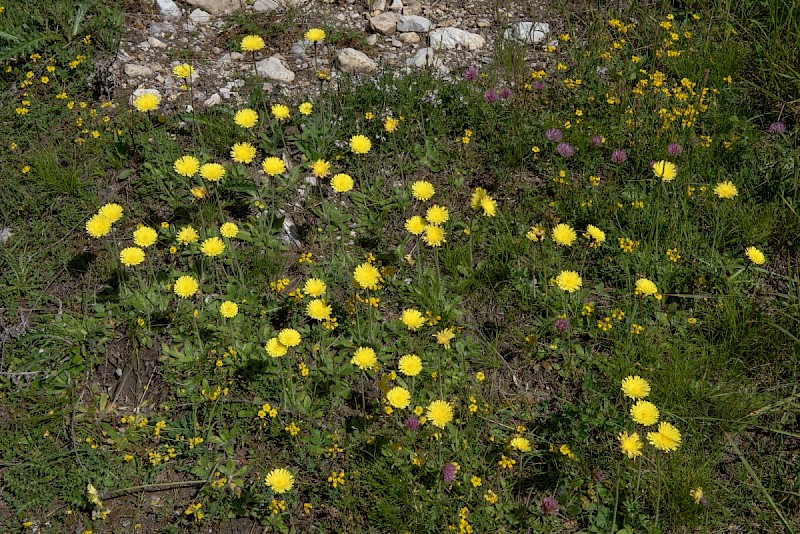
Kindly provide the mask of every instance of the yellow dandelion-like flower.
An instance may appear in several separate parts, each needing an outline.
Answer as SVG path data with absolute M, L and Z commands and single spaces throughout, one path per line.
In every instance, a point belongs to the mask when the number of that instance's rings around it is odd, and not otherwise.
M 521 452 L 527 452 L 531 450 L 531 446 L 529 440 L 523 437 L 515 437 L 510 441 L 509 446 L 513 449 L 515 449 Z
M 577 272 L 568 270 L 560 271 L 555 280 L 557 287 L 563 291 L 571 293 L 576 291 L 582 287 L 582 279 Z
M 216 182 L 222 179 L 225 175 L 226 171 L 225 167 L 218 163 L 205 163 L 200 168 L 200 176 L 207 180 L 212 182 Z
M 181 298 L 188 298 L 196 294 L 199 289 L 199 283 L 193 276 L 187 275 L 183 275 L 177 279 L 173 287 L 173 290 L 176 295 Z
M 265 478 L 265 483 L 274 493 L 282 494 L 292 489 L 294 481 L 294 475 L 286 469 L 282 468 L 276 468 L 268 473 Z
M 637 375 L 635 376 L 629 376 L 622 380 L 621 387 L 624 395 L 634 400 L 643 398 L 648 396 L 651 390 L 649 382 Z
M 669 182 L 673 180 L 677 175 L 677 168 L 675 164 L 665 160 L 661 160 L 653 164 L 652 169 L 655 176 L 661 178 L 665 182 Z
M 353 178 L 347 174 L 341 173 L 333 176 L 331 180 L 331 186 L 335 192 L 340 193 L 344 193 L 349 191 L 353 188 L 354 184 Z
M 382 279 L 380 273 L 376 267 L 369 263 L 363 263 L 355 268 L 353 275 L 354 280 L 362 289 L 377 290 Z
M 247 52 L 253 52 L 261 50 L 265 47 L 265 42 L 263 38 L 257 35 L 248 35 L 242 38 L 240 45 L 241 50 Z
M 620 448 L 621 452 L 631 459 L 634 459 L 642 454 L 642 443 L 639 436 L 636 432 L 630 435 L 626 432 L 621 432 L 618 436 Z
M 405 388 L 398 386 L 389 390 L 386 394 L 386 399 L 390 406 L 399 409 L 405 409 L 410 405 L 411 399 L 411 393 Z
M 306 310 L 306 314 L 311 318 L 318 321 L 321 321 L 329 319 L 332 312 L 331 306 L 327 305 L 322 299 L 312 299 L 307 305 Z
M 296 330 L 291 328 L 287 328 L 280 331 L 278 335 L 278 339 L 281 344 L 287 347 L 294 347 L 300 344 L 302 340 L 300 333 Z
M 314 105 L 309 102 L 304 102 L 299 105 L 298 110 L 301 115 L 307 116 L 311 114 L 313 110 L 313 106 Z
M 426 218 L 429 223 L 435 225 L 439 225 L 443 224 L 449 220 L 449 212 L 447 208 L 439 205 L 435 204 L 428 209 L 426 213 Z
M 435 193 L 435 188 L 430 182 L 423 180 L 413 182 L 411 187 L 412 195 L 415 199 L 422 201 L 426 201 L 433 197 Z
M 630 414 L 634 422 L 635 422 L 644 426 L 650 426 L 658 422 L 660 414 L 658 408 L 652 403 L 648 401 L 640 400 L 633 405 L 630 410 Z
M 286 169 L 285 165 L 282 159 L 277 157 L 267 157 L 262 163 L 262 168 L 267 175 L 274 176 L 284 173 Z
M 646 278 L 640 278 L 635 282 L 635 286 L 634 295 L 644 297 L 649 296 L 654 296 L 658 294 L 658 289 L 655 283 L 650 280 Z
M 431 224 L 425 227 L 424 231 L 423 240 L 428 246 L 435 247 L 439 247 L 446 242 L 445 236 L 444 229 L 439 226 Z
M 219 311 L 221 315 L 225 318 L 234 318 L 238 313 L 238 306 L 235 302 L 229 301 L 225 301 L 220 304 Z
M 401 320 L 406 327 L 410 330 L 416 330 L 426 323 L 426 321 L 422 313 L 418 310 L 412 308 L 403 310 L 401 316 Z
M 148 112 L 156 110 L 159 107 L 161 99 L 157 94 L 147 92 L 139 95 L 135 98 L 133 103 L 135 108 L 140 112 Z
M 586 233 L 593 239 L 598 243 L 603 243 L 606 239 L 606 234 L 596 226 L 589 224 L 586 228 Z
M 192 156 L 182 156 L 175 161 L 173 168 L 177 174 L 187 177 L 192 177 L 199 171 L 200 165 L 199 160 Z
M 151 227 L 143 226 L 133 232 L 133 240 L 136 245 L 146 248 L 156 243 L 158 236 L 157 231 Z
M 763 252 L 754 246 L 750 246 L 745 249 L 745 253 L 749 260 L 753 263 L 757 265 L 762 265 L 766 262 L 766 258 Z
M 317 43 L 323 41 L 326 36 L 325 31 L 319 28 L 311 28 L 304 34 L 304 38 L 309 41 L 313 43 Z
M 231 159 L 235 162 L 238 163 L 248 164 L 252 162 L 256 155 L 256 148 L 251 144 L 247 142 L 243 142 L 241 143 L 236 143 L 232 146 L 230 154 Z
M 668 422 L 659 423 L 658 432 L 649 432 L 647 435 L 648 441 L 657 449 L 666 452 L 675 451 L 681 443 L 681 435 L 678 429 Z
M 451 342 L 455 335 L 455 328 L 451 326 L 437 332 L 433 336 L 436 340 L 437 344 L 441 344 L 444 348 L 449 350 L 451 347 Z
M 367 154 L 371 148 L 371 142 L 369 138 L 363 135 L 356 135 L 350 138 L 349 146 L 352 152 L 359 155 Z
M 269 356 L 276 358 L 284 356 L 288 352 L 288 347 L 282 344 L 277 337 L 273 337 L 266 342 L 265 349 Z
M 190 244 L 195 242 L 199 239 L 199 235 L 197 231 L 191 226 L 185 226 L 177 233 L 176 238 L 178 242 L 185 245 Z
M 453 418 L 453 407 L 449 402 L 441 400 L 435 400 L 429 404 L 426 414 L 427 419 L 435 426 L 443 429 Z
M 104 205 L 99 209 L 98 214 L 106 218 L 112 224 L 118 221 L 122 216 L 124 211 L 122 207 L 118 204 L 114 203 L 109 203 Z
M 319 178 L 323 178 L 331 174 L 330 171 L 330 164 L 327 160 L 319 159 L 311 164 L 312 173 L 315 177 Z
M 391 117 L 386 117 L 383 123 L 384 129 L 387 133 L 394 133 L 397 129 L 400 123 L 400 120 L 394 118 L 390 116 Z
M 229 222 L 225 222 L 227 223 L 222 224 L 220 228 L 220 233 L 223 237 L 230 238 L 236 238 L 238 234 L 239 230 L 238 226 L 236 224 Z
M 719 198 L 726 199 L 732 199 L 738 195 L 738 190 L 736 186 L 730 181 L 724 181 L 717 184 L 714 188 L 714 192 Z
M 554 227 L 551 233 L 552 239 L 556 244 L 569 247 L 574 243 L 577 238 L 577 235 L 575 231 L 571 226 L 562 223 Z
M 290 117 L 290 111 L 289 107 L 283 104 L 275 104 L 271 106 L 271 113 L 273 117 L 279 121 L 284 121 Z
M 362 370 L 366 370 L 374 368 L 377 364 L 377 358 L 374 349 L 366 347 L 359 347 L 355 352 L 350 362 Z
M 206 256 L 213 257 L 221 255 L 225 250 L 225 244 L 223 240 L 218 237 L 212 237 L 203 241 L 200 247 L 201 252 Z
M 326 283 L 320 279 L 314 278 L 309 278 L 305 283 L 303 289 L 303 293 L 312 297 L 316 298 L 320 297 L 326 293 L 327 287 Z
M 137 247 L 128 247 L 120 250 L 120 262 L 125 266 L 130 267 L 138 265 L 142 263 L 145 259 L 145 252 L 141 248 Z
M 470 202 L 472 210 L 476 210 L 480 208 L 482 200 L 488 196 L 488 192 L 482 187 L 477 187 L 473 193 L 471 197 L 471 202 Z
M 420 235 L 425 231 L 427 224 L 423 218 L 419 216 L 413 216 L 407 220 L 405 224 L 405 229 L 410 233 L 414 235 Z
M 483 211 L 483 215 L 487 217 L 496 217 L 496 201 L 488 195 L 481 199 L 480 206 Z
M 398 370 L 406 376 L 413 377 L 418 375 L 422 370 L 423 366 L 421 358 L 414 354 L 407 354 L 400 358 L 398 362 Z
M 190 65 L 185 63 L 177 65 L 173 69 L 173 74 L 179 78 L 186 78 L 192 75 L 195 69 Z
M 237 111 L 234 116 L 234 120 L 235 124 L 243 128 L 247 129 L 251 128 L 257 124 L 258 120 L 258 113 L 254 110 L 249 108 L 245 108 Z

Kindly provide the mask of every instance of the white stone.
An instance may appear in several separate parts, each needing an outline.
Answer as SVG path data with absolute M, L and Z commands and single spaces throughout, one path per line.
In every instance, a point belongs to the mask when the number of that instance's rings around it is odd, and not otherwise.
M 393 35 L 397 30 L 397 24 L 401 16 L 394 12 L 387 12 L 370 18 L 369 21 L 371 29 L 383 35 Z
M 163 22 L 150 24 L 149 31 L 152 36 L 161 37 L 165 36 L 165 34 L 173 35 L 176 31 L 175 26 L 169 22 L 165 21 Z
M 369 46 L 373 46 L 377 44 L 379 37 L 377 34 L 372 34 L 368 36 L 367 36 L 365 40 Z
M 414 32 L 427 33 L 431 28 L 431 21 L 427 18 L 415 15 L 402 15 L 398 21 L 396 27 L 398 32 Z
M 422 3 L 414 1 L 410 4 L 403 7 L 402 12 L 403 15 L 419 15 L 422 11 Z
M 484 46 L 486 40 L 480 35 L 472 33 L 454 27 L 438 28 L 430 33 L 430 46 L 435 49 L 454 49 L 460 47 L 470 50 L 475 50 Z
M 434 49 L 429 47 L 430 48 L 421 48 L 410 58 L 405 61 L 408 68 L 432 68 L 439 72 L 440 74 L 445 75 L 450 72 L 449 68 L 444 66 L 441 58 L 436 58 Z
M 403 7 L 403 4 L 401 0 L 393 0 L 389 8 L 391 11 L 398 12 L 402 11 Z
M 188 5 L 200 8 L 212 14 L 216 15 L 233 12 L 240 8 L 240 2 L 237 0 L 185 0 Z
M 150 37 L 146 40 L 149 44 L 149 45 L 155 48 L 166 48 L 167 44 L 160 40 L 154 37 Z
M 176 19 L 182 17 L 182 13 L 180 9 L 177 5 L 173 0 L 156 0 L 156 4 L 159 11 L 163 17 Z
M 311 43 L 306 40 L 301 40 L 293 43 L 292 48 L 292 54 L 296 57 L 302 59 L 307 57 L 307 50 Z
M 284 83 L 291 83 L 295 78 L 295 73 L 288 69 L 282 60 L 278 57 L 272 56 L 272 57 L 258 61 L 256 64 L 256 70 L 260 76 Z
M 377 69 L 377 64 L 364 53 L 352 48 L 346 48 L 339 51 L 337 55 L 337 61 L 340 69 L 347 72 L 362 72 L 366 73 L 373 72 Z
M 148 67 L 143 65 L 132 64 L 133 63 L 124 65 L 124 70 L 125 74 L 129 77 L 146 77 L 152 75 L 153 71 Z
M 221 103 L 222 101 L 222 97 L 217 93 L 213 93 L 209 98 L 204 101 L 203 105 L 206 107 L 211 107 Z
M 202 24 L 207 23 L 211 21 L 211 15 L 207 12 L 199 8 L 192 11 L 189 16 L 190 21 L 195 23 Z
M 257 12 L 264 13 L 271 13 L 279 10 L 281 6 L 276 0 L 257 0 L 253 5 L 253 10 Z
M 10 227 L 4 227 L 0 232 L 0 243 L 5 244 L 13 234 Z
M 519 22 L 506 29 L 503 36 L 507 40 L 512 40 L 527 44 L 537 44 L 543 42 L 550 30 L 549 24 L 545 23 Z
M 421 40 L 420 36 L 414 32 L 408 32 L 406 33 L 402 33 L 398 36 L 398 40 L 404 43 L 416 44 L 420 42 Z
M 382 11 L 386 9 L 386 0 L 373 0 L 370 5 L 369 9 L 371 10 L 369 11 Z

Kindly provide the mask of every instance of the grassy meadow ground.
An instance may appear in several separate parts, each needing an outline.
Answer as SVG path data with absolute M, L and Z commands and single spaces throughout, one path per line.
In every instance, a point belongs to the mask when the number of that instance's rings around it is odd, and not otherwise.
M 118 47 L 123 15 L 114 2 L 1 2 L 0 210 L 3 234 L 0 258 L 0 530 L 12 532 L 194 532 L 204 528 L 235 532 L 799 532 L 800 524 L 798 355 L 800 351 L 798 94 L 798 6 L 786 1 L 640 3 L 620 11 L 617 4 L 555 5 L 552 15 L 565 23 L 558 46 L 542 50 L 542 67 L 526 65 L 515 43 L 497 42 L 494 64 L 440 80 L 427 73 L 320 82 L 321 96 L 287 101 L 266 97 L 253 79 L 241 107 L 163 114 L 158 102 L 107 99 L 88 88 L 94 64 Z M 272 37 L 300 39 L 307 30 L 256 18 L 226 44 L 234 52 L 253 27 Z M 281 239 L 285 215 L 296 223 L 299 247 Z

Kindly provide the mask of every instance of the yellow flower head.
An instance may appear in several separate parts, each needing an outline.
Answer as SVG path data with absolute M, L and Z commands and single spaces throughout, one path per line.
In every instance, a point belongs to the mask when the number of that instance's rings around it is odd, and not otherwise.
M 554 242 L 559 245 L 564 246 L 571 246 L 577 238 L 577 234 L 573 228 L 566 224 L 562 223 L 554 227 L 551 234 Z
M 177 174 L 187 177 L 192 177 L 199 171 L 200 165 L 199 160 L 192 156 L 182 156 L 175 161 L 173 168 Z
M 436 225 L 430 224 L 425 227 L 424 232 L 423 240 L 428 246 L 435 247 L 439 247 L 446 242 L 445 236 L 444 229 Z
M 134 100 L 134 106 L 138 111 L 143 112 L 147 112 L 156 110 L 160 104 L 160 97 L 156 94 L 147 92 L 137 96 Z
M 351 176 L 347 174 L 341 173 L 333 176 L 331 180 L 331 186 L 335 192 L 340 193 L 344 193 L 349 191 L 353 188 L 354 182 Z
M 657 422 L 660 414 L 658 408 L 652 403 L 648 401 L 640 400 L 631 407 L 630 413 L 632 418 L 635 422 L 644 426 L 651 426 Z
M 351 138 L 349 144 L 350 148 L 353 153 L 361 155 L 366 154 L 370 151 L 371 147 L 371 142 L 369 138 L 363 135 L 356 135 Z
M 753 263 L 757 265 L 763 265 L 766 261 L 764 253 L 757 248 L 752 246 L 746 248 L 745 253 L 749 260 Z
M 198 240 L 199 236 L 198 232 L 191 226 L 185 226 L 180 230 L 176 236 L 177 241 L 182 244 L 188 244 L 196 242 Z
M 247 129 L 251 128 L 257 124 L 258 120 L 258 113 L 254 110 L 249 108 L 245 108 L 237 111 L 234 116 L 234 120 L 235 124 L 243 128 Z
M 675 164 L 665 160 L 661 160 L 653 164 L 652 170 L 655 176 L 661 178 L 665 182 L 669 182 L 673 180 L 677 175 L 677 168 Z
M 193 276 L 187 275 L 183 275 L 177 279 L 174 285 L 173 290 L 176 295 L 181 298 L 188 298 L 196 294 L 199 289 L 199 283 Z
M 473 193 L 471 197 L 471 208 L 475 210 L 479 209 L 481 205 L 483 199 L 488 196 L 488 192 L 482 187 L 477 187 Z
M 247 142 L 240 143 L 235 143 L 231 149 L 230 155 L 234 162 L 239 163 L 248 164 L 252 162 L 256 154 L 256 148 L 251 144 Z
M 655 283 L 650 280 L 646 278 L 639 278 L 635 284 L 635 290 L 634 292 L 636 296 L 646 297 L 647 296 L 654 296 L 658 294 L 658 289 Z
M 290 110 L 287 105 L 281 104 L 275 104 L 271 106 L 271 113 L 274 118 L 280 121 L 284 121 L 290 117 Z
M 398 369 L 403 374 L 410 377 L 417 376 L 422 370 L 423 366 L 421 358 L 414 354 L 407 354 L 400 358 L 398 362 Z
M 681 443 L 681 435 L 677 428 L 667 422 L 659 423 L 658 432 L 649 432 L 647 435 L 648 440 L 656 449 L 667 452 L 673 451 L 677 449 Z
M 413 216 L 407 220 L 405 224 L 405 229 L 410 233 L 414 235 L 419 235 L 425 232 L 427 224 L 423 218 L 419 216 Z
M 309 41 L 313 43 L 322 42 L 325 38 L 325 33 L 323 29 L 317 28 L 311 28 L 305 33 L 304 38 Z
M 271 357 L 276 358 L 284 356 L 288 352 L 288 347 L 282 344 L 277 337 L 272 337 L 274 338 L 269 339 L 265 346 L 265 350 Z
M 355 268 L 353 275 L 354 280 L 362 289 L 377 290 L 381 281 L 381 277 L 380 273 L 376 267 L 369 263 L 363 263 Z
M 598 243 L 602 243 L 606 240 L 606 236 L 604 232 L 597 227 L 591 224 L 587 225 L 586 232 L 588 235 Z
M 287 328 L 280 331 L 278 335 L 278 339 L 281 344 L 287 347 L 294 347 L 300 344 L 302 340 L 300 333 L 296 330 L 291 328 Z
M 386 394 L 386 399 L 390 406 L 399 409 L 404 409 L 408 407 L 411 401 L 411 396 L 409 391 L 402 387 L 397 386 L 389 390 Z
M 323 178 L 330 175 L 330 163 L 323 159 L 319 159 L 311 164 L 312 173 L 315 177 L 319 178 Z
M 145 257 L 145 253 L 141 248 L 137 247 L 128 247 L 120 250 L 120 262 L 124 265 L 128 267 L 135 266 L 140 264 L 144 261 Z
M 453 407 L 449 402 L 441 400 L 435 400 L 429 404 L 426 414 L 427 419 L 430 420 L 433 425 L 439 428 L 445 428 L 446 424 L 453 420 Z
M 364 370 L 372 369 L 377 366 L 377 358 L 373 349 L 366 347 L 359 347 L 355 352 L 351 359 L 351 363 L 359 368 L 359 369 Z
M 226 171 L 225 167 L 218 163 L 205 163 L 200 168 L 200 176 L 209 181 L 216 182 L 222 179 L 225 175 Z
M 566 270 L 560 272 L 557 276 L 555 280 L 557 287 L 563 291 L 571 293 L 576 291 L 582 287 L 582 278 L 574 271 Z
M 332 312 L 332 308 L 321 299 L 313 299 L 308 304 L 306 308 L 306 314 L 311 318 L 318 321 L 321 321 L 329 319 Z
M 236 238 L 238 234 L 239 230 L 238 226 L 236 224 L 229 222 L 225 222 L 227 223 L 222 224 L 220 228 L 220 233 L 223 237 L 230 238 Z
M 650 384 L 644 379 L 637 375 L 638 376 L 629 376 L 622 380 L 621 387 L 624 395 L 634 400 L 643 398 L 648 396 L 651 390 Z
M 513 449 L 515 449 L 521 452 L 527 452 L 531 450 L 531 446 L 529 440 L 523 437 L 514 437 L 510 442 L 509 446 Z
M 401 316 L 401 320 L 406 327 L 410 330 L 416 330 L 420 327 L 425 324 L 425 319 L 421 312 L 412 308 L 403 310 Z
M 179 78 L 186 78 L 192 75 L 194 69 L 191 65 L 183 63 L 178 65 L 173 68 L 173 74 Z
M 441 225 L 449 220 L 449 212 L 447 208 L 439 205 L 435 204 L 427 210 L 426 217 L 427 221 L 431 224 L 436 225 Z
M 238 305 L 231 301 L 225 301 L 220 305 L 219 310 L 220 314 L 225 318 L 231 318 L 235 317 L 238 313 Z
M 294 475 L 286 469 L 282 468 L 276 468 L 268 473 L 265 478 L 265 484 L 274 492 L 278 494 L 282 494 L 292 489 L 294 481 Z
M 285 165 L 282 159 L 278 157 L 269 157 L 264 159 L 262 163 L 262 168 L 267 175 L 274 176 L 284 173 L 286 169 Z
M 262 37 L 255 35 L 248 35 L 243 37 L 240 44 L 241 51 L 250 52 L 259 51 L 265 47 L 265 43 Z
M 714 192 L 719 198 L 726 199 L 732 199 L 738 195 L 738 190 L 736 186 L 730 181 L 724 181 L 717 184 L 714 188 Z
M 384 125 L 384 129 L 387 133 L 391 133 L 395 132 L 400 122 L 399 120 L 394 118 L 390 116 L 385 118 L 383 125 Z
M 156 230 L 150 227 L 142 226 L 133 232 L 133 240 L 135 244 L 141 247 L 148 247 L 152 245 L 157 241 L 158 235 Z
M 435 193 L 435 188 L 430 182 L 423 180 L 413 182 L 411 188 L 413 197 L 418 200 L 425 201 L 429 200 Z
M 214 257 L 222 254 L 225 250 L 225 244 L 221 238 L 217 237 L 212 237 L 203 241 L 200 247 L 201 252 L 205 255 L 209 257 Z
M 642 443 L 637 432 L 629 435 L 627 432 L 621 432 L 618 436 L 621 452 L 631 459 L 638 457 L 642 454 Z
M 326 283 L 320 279 L 314 278 L 309 278 L 305 283 L 303 289 L 303 293 L 310 296 L 315 298 L 320 297 L 326 293 L 327 287 Z
M 449 350 L 451 347 L 451 342 L 455 335 L 455 328 L 452 326 L 439 331 L 432 336 L 435 337 L 437 343 L 443 346 L 444 348 Z
M 496 214 L 496 201 L 488 195 L 481 199 L 480 206 L 483 211 L 483 215 L 487 217 L 494 217 Z
M 309 102 L 304 102 L 299 105 L 298 110 L 301 115 L 307 116 L 311 114 L 313 110 L 313 106 L 314 105 Z
M 98 212 L 99 214 L 107 219 L 112 224 L 118 221 L 122 216 L 124 211 L 122 207 L 118 204 L 114 203 L 109 203 L 102 206 L 101 207 Z

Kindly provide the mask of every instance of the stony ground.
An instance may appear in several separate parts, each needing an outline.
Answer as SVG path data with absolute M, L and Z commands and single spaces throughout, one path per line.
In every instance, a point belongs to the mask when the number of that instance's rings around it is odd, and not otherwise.
M 312 95 L 321 88 L 316 75 L 323 68 L 330 73 L 333 87 L 342 74 L 368 75 L 383 70 L 401 73 L 413 68 L 430 68 L 439 76 L 460 76 L 471 66 L 480 67 L 494 60 L 499 38 L 524 45 L 529 67 L 535 66 L 538 51 L 548 44 L 556 45 L 555 32 L 558 26 L 545 5 L 531 2 L 505 2 L 501 5 L 474 0 L 459 0 L 421 3 L 417 0 L 373 0 L 369 3 L 362 0 L 183 0 L 144 0 L 127 8 L 125 32 L 118 51 L 108 60 L 105 75 L 122 95 L 158 92 L 167 109 L 180 110 L 188 105 L 188 100 L 177 98 L 184 93 L 182 82 L 172 74 L 172 67 L 186 61 L 197 67 L 192 82 L 194 105 L 211 106 L 222 104 L 238 106 L 243 98 L 239 91 L 256 71 L 266 93 L 277 96 Z M 268 47 L 254 55 L 240 53 L 238 47 L 241 37 L 254 32 L 265 38 Z M 302 36 L 313 26 L 335 28 L 322 45 L 315 47 Z

